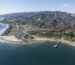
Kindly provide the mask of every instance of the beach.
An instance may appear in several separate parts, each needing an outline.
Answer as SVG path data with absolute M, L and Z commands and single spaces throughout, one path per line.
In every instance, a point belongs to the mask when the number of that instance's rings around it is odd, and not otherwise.
M 39 42 L 40 41 L 41 42 L 41 41 L 51 41 L 51 42 L 57 42 L 57 39 L 56 38 L 38 37 L 38 36 L 34 36 L 34 39 L 31 39 L 31 40 L 26 40 L 30 42 L 31 41 L 32 42 L 32 41 L 35 41 L 35 42 L 38 41 Z M 15 42 L 22 42 L 23 40 L 19 39 L 12 35 L 11 36 L 0 36 L 0 39 L 4 40 L 9 42 L 14 42 L 15 43 Z M 58 42 L 61 42 L 65 44 L 68 44 L 68 45 L 75 46 L 75 42 L 73 41 L 73 42 L 72 41 L 65 40 L 62 38 L 61 39 L 58 39 Z M 26 42 L 24 41 L 24 42 Z M 25 44 L 26 44 L 26 43 Z
M 16 36 L 10 35 L 12 36 L 0 36 L 0 42 L 6 42 L 11 43 L 22 42 L 22 40 L 15 37 Z
M 52 38 L 42 37 L 36 37 L 32 40 L 39 41 L 46 41 L 57 42 L 57 40 L 56 38 Z M 75 41 L 71 42 L 73 41 L 64 40 L 63 38 L 59 39 L 58 38 L 58 42 L 61 42 L 65 44 L 72 45 L 70 46 L 75 46 Z

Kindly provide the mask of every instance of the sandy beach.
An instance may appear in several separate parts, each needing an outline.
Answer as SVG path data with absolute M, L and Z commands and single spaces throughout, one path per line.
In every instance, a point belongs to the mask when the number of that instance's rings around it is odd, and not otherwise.
M 36 37 L 32 40 L 39 41 L 37 40 L 42 41 L 50 41 L 57 42 L 57 39 L 56 38 L 52 38 L 40 37 Z M 73 41 L 64 40 L 63 38 L 59 39 L 58 40 L 58 41 L 63 43 L 66 44 L 73 46 L 75 46 L 75 41 L 71 42 Z
M 11 42 L 22 42 L 22 40 L 21 39 L 17 39 L 16 37 L 12 35 L 13 36 L 0 36 L 0 39 L 5 40 Z M 53 38 L 41 37 L 34 36 L 34 39 L 30 40 L 33 41 L 52 41 L 50 42 L 54 41 L 52 42 L 57 42 L 57 39 L 55 38 Z M 58 41 L 63 43 L 66 44 L 73 46 L 75 46 L 75 42 L 70 41 L 66 40 L 65 41 L 62 37 L 61 39 L 58 39 Z
M 13 36 L 1 36 L 0 39 L 5 40 L 11 42 L 21 42 L 23 40 L 16 38 L 16 37 L 12 35 Z

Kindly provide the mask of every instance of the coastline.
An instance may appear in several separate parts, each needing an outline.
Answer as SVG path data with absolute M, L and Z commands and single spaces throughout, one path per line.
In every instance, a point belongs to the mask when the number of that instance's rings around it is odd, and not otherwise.
M 53 42 L 57 42 L 57 40 L 56 38 L 51 38 L 43 37 L 39 37 L 35 36 L 34 39 L 32 39 L 24 41 L 20 39 L 18 39 L 14 36 L 0 36 L 0 42 L 5 42 L 17 44 L 22 44 L 23 41 L 23 44 L 31 44 L 37 42 L 43 42 L 48 41 Z M 75 42 L 73 41 L 74 42 L 66 40 L 65 41 L 62 37 L 61 39 L 58 39 L 58 42 L 62 42 L 62 43 L 70 45 L 75 47 Z
M 7 26 L 2 30 L 0 30 L 0 36 L 4 34 L 7 29 L 9 28 L 9 24 L 1 23 L 0 24 L 5 25 Z
M 22 40 L 20 39 L 18 39 L 14 36 L 0 36 L 0 42 L 3 42 L 16 44 L 21 44 Z
M 34 39 L 32 40 L 39 41 L 46 41 L 57 42 L 57 40 L 56 38 L 51 38 L 41 37 L 37 37 Z M 59 39 L 58 38 L 58 42 L 61 42 L 68 45 L 73 46 L 75 47 L 75 41 L 71 42 L 73 41 L 64 40 L 63 38 Z

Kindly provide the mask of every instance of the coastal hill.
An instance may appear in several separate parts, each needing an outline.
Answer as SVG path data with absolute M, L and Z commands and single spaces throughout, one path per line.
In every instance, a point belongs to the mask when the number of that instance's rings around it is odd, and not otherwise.
M 59 36 L 60 37 L 61 36 L 65 38 L 66 39 L 71 40 L 71 39 L 75 40 L 75 18 L 74 14 L 64 12 L 56 11 L 42 11 L 38 12 L 28 12 L 14 13 L 3 15 L 0 16 L 4 17 L 6 18 L 2 20 L 4 21 L 0 21 L 2 22 L 10 24 L 14 27 L 13 28 L 11 32 L 14 34 L 13 32 L 15 32 L 15 35 L 19 36 L 20 34 L 21 37 L 25 35 L 21 33 L 26 32 L 25 31 L 25 30 L 29 30 L 36 29 L 44 30 L 45 28 L 45 33 L 41 33 L 41 31 L 34 31 L 35 34 L 38 34 L 38 36 L 44 36 L 49 37 L 47 36 L 51 37 L 53 34 L 54 37 Z M 53 28 L 53 32 L 52 33 L 48 30 L 52 30 Z M 60 35 L 60 33 L 56 33 L 56 31 L 62 32 L 61 33 Z M 18 28 L 20 28 L 19 31 L 20 33 L 18 33 Z M 29 34 L 32 34 L 33 30 L 32 32 L 29 32 Z M 17 22 L 17 26 L 16 24 Z M 42 32 L 44 32 L 43 30 Z
M 3 20 L 3 21 L 7 23 L 13 22 L 14 23 L 15 22 L 24 24 L 28 23 L 32 23 L 30 24 L 34 25 L 38 27 L 45 28 L 49 28 L 55 26 L 60 26 L 58 27 L 63 26 L 64 27 L 65 26 L 69 26 L 70 27 L 75 26 L 75 19 L 74 15 L 69 13 L 57 11 L 43 11 L 39 12 L 27 12 L 19 13 L 15 13 L 3 15 L 0 15 L 6 18 Z

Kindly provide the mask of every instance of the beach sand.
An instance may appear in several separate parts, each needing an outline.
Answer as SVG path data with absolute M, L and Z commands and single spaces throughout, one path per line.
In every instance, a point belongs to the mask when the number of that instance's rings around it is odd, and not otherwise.
M 36 40 L 43 41 L 50 41 L 57 42 L 57 39 L 55 38 L 50 38 L 42 37 L 38 37 L 34 36 L 36 37 L 32 40 L 38 41 Z M 64 40 L 63 38 L 59 39 L 58 40 L 58 41 L 63 43 L 66 44 L 73 46 L 75 46 L 75 41 L 71 42 L 73 41 Z
M 12 42 L 21 42 L 23 40 L 16 38 L 16 37 L 12 35 L 13 36 L 1 36 L 1 39 Z
M 34 39 L 30 40 L 33 41 L 46 41 L 57 42 L 57 39 L 56 38 L 52 38 L 42 37 L 34 36 Z M 12 35 L 13 36 L 1 36 L 0 39 L 1 39 L 11 42 L 22 42 L 22 40 L 21 39 L 17 39 L 16 37 Z M 58 39 L 58 41 L 63 43 L 66 44 L 73 46 L 75 46 L 75 42 L 70 41 L 66 40 L 65 41 L 62 37 L 61 39 Z

